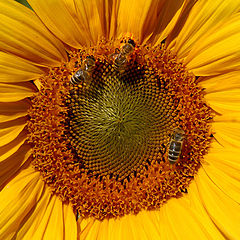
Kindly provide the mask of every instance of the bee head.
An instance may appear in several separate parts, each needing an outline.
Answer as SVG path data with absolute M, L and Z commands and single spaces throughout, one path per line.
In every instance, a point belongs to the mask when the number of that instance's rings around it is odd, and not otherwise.
M 130 44 L 134 47 L 136 46 L 136 43 L 133 41 L 135 40 L 129 39 L 128 42 Z
M 175 128 L 173 135 L 174 135 L 174 139 L 177 141 L 180 141 L 184 138 L 185 134 L 185 133 L 182 129 L 178 128 L 176 130 Z
M 95 59 L 93 55 L 90 55 L 86 56 L 87 61 L 89 59 L 95 62 Z

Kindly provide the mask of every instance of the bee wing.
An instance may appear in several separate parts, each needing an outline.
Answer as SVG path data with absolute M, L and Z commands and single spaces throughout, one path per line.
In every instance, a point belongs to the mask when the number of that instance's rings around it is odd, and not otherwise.
M 116 57 L 117 59 L 118 54 L 114 53 L 113 53 L 111 54 L 110 54 L 109 58 L 113 61 L 115 61 Z
M 114 53 L 110 54 L 109 57 L 113 62 L 119 54 L 120 53 L 120 49 L 118 48 L 116 48 Z

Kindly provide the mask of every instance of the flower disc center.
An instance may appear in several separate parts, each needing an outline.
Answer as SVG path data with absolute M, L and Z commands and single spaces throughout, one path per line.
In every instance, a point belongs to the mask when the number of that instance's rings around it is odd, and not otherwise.
M 113 65 L 100 61 L 97 65 L 91 83 L 83 83 L 73 87 L 70 94 L 70 110 L 69 114 L 70 122 L 70 135 L 71 143 L 75 150 L 79 159 L 90 172 L 93 175 L 110 175 L 120 180 L 128 176 L 139 168 L 151 161 L 155 155 L 162 153 L 165 149 L 163 143 L 167 141 L 167 132 L 172 119 L 166 111 L 166 99 L 161 96 L 167 94 L 166 89 L 159 89 L 159 80 L 154 74 L 153 70 L 150 75 L 148 71 L 134 63 L 127 66 L 123 75 L 115 70 Z M 154 77 L 150 78 L 151 74 Z

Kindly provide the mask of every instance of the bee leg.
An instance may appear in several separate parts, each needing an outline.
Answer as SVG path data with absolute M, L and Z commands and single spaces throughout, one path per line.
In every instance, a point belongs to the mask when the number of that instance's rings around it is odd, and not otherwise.
M 78 221 L 80 217 L 80 215 L 78 211 L 77 210 L 76 217 L 76 221 Z

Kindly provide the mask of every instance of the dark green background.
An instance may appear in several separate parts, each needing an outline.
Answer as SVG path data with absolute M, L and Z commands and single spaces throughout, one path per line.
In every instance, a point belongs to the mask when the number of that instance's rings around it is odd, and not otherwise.
M 31 7 L 26 0 L 15 0 L 18 2 L 30 8 L 31 10 Z

